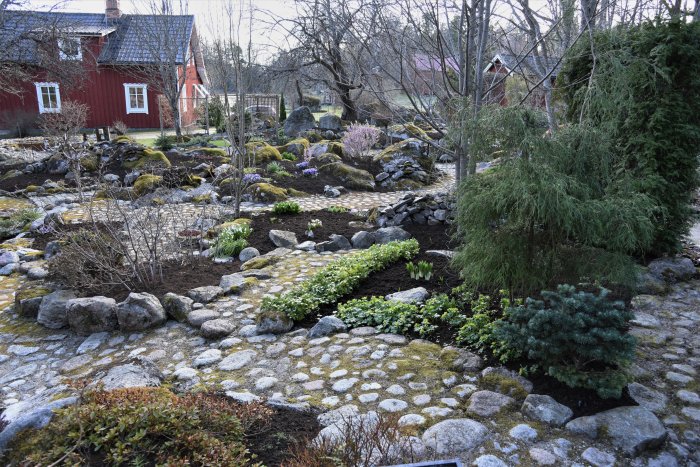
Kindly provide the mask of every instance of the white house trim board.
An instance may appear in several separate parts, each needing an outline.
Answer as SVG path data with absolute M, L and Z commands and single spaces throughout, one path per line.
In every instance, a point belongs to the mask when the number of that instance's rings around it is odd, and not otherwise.
M 57 113 L 61 111 L 61 102 L 59 84 L 54 82 L 34 82 L 36 88 L 38 105 L 40 113 Z M 53 90 L 53 94 L 55 98 L 55 102 L 52 102 L 51 90 Z M 44 90 L 46 90 L 47 102 L 44 101 Z M 49 103 L 49 106 L 44 105 Z
M 63 38 L 58 39 L 59 53 L 61 60 L 73 60 L 78 61 L 82 60 L 82 42 L 80 36 L 73 36 L 69 37 Z M 70 55 L 66 54 L 66 50 L 68 50 L 68 42 L 73 42 L 77 43 L 76 55 Z
M 143 83 L 124 83 L 126 110 L 127 114 L 136 114 L 134 113 L 149 114 L 148 105 L 148 96 L 147 89 L 148 85 Z M 132 106 L 131 95 L 131 90 L 135 90 L 137 94 L 140 90 L 143 99 L 142 106 Z

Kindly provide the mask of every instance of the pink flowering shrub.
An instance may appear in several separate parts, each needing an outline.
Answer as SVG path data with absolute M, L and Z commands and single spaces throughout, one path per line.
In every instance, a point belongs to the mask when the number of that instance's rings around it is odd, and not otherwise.
M 354 158 L 366 156 L 371 148 L 378 142 L 381 132 L 378 128 L 370 125 L 356 124 L 351 124 L 342 139 L 342 142 L 344 146 L 344 153 Z

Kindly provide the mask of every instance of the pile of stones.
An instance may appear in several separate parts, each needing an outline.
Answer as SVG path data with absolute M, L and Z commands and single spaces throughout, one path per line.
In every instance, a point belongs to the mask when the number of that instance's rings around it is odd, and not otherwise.
M 436 194 L 429 194 L 422 196 L 416 196 L 412 194 L 405 195 L 404 198 L 395 204 L 381 209 L 375 214 L 371 214 L 371 216 L 377 215 L 376 222 L 379 227 L 397 226 L 404 224 L 435 225 L 452 223 L 454 218 L 453 211 L 455 207 L 455 200 L 445 193 L 440 193 Z

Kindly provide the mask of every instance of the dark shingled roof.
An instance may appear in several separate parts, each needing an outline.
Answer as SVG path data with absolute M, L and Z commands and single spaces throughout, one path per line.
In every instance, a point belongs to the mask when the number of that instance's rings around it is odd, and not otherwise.
M 36 63 L 38 59 L 36 38 L 40 37 L 42 32 L 59 31 L 63 34 L 107 36 L 107 43 L 102 49 L 97 60 L 102 64 L 136 64 L 153 63 L 164 60 L 171 61 L 172 51 L 176 53 L 176 63 L 184 63 L 194 24 L 194 16 L 124 15 L 115 20 L 107 20 L 104 14 L 68 13 L 21 11 L 4 11 L 0 28 L 0 59 L 25 63 Z M 155 52 L 159 52 L 160 56 L 155 56 Z

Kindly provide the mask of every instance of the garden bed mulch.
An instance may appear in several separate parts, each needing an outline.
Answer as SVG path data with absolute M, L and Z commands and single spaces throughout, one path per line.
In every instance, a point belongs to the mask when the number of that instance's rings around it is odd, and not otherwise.
M 73 183 L 65 179 L 64 175 L 43 173 L 36 173 L 24 174 L 13 177 L 5 179 L 0 179 L 0 190 L 10 192 L 21 190 L 31 185 L 40 186 L 46 181 L 49 180 L 55 182 L 63 181 L 68 186 L 72 186 Z

